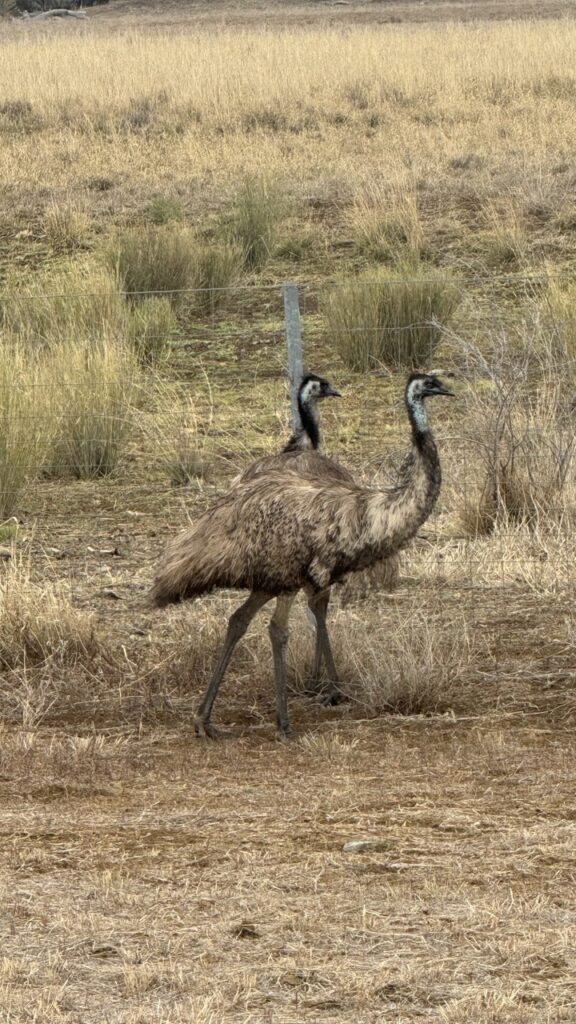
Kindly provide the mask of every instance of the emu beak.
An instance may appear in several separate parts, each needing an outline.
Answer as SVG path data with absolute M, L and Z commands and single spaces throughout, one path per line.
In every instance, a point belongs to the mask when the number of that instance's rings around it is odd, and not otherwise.
M 448 389 L 444 384 L 440 383 L 439 387 L 435 390 L 434 394 L 439 395 L 451 397 L 456 397 L 454 392 Z
M 330 384 L 324 391 L 324 397 L 342 397 L 340 392 L 334 388 Z

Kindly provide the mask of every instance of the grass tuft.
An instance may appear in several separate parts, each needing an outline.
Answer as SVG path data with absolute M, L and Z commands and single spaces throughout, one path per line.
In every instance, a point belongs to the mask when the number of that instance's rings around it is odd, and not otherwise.
M 45 234 L 49 243 L 55 251 L 65 253 L 73 252 L 86 246 L 87 238 L 90 227 L 90 220 L 86 213 L 69 205 L 62 205 L 54 204 L 47 209 L 44 219 Z
M 178 323 L 170 299 L 163 296 L 146 296 L 134 305 L 130 313 L 129 327 L 128 334 L 139 362 L 144 366 L 157 366 L 165 361 L 170 351 L 171 341 L 178 329 Z
M 33 280 L 16 273 L 9 275 L 0 296 L 0 323 L 7 336 L 17 336 L 20 343 L 29 348 L 42 348 L 74 341 L 78 337 L 97 340 L 101 335 L 123 337 L 126 331 L 127 311 L 114 275 L 106 271 L 92 268 L 89 273 L 79 267 L 71 265 L 59 270 L 38 274 Z
M 356 370 L 365 371 L 382 364 L 401 367 L 418 368 L 429 366 L 442 335 L 442 328 L 448 325 L 460 301 L 460 294 L 449 274 L 444 271 L 409 267 L 404 271 L 370 271 L 344 281 L 330 293 L 324 309 L 327 333 L 347 365 Z
M 92 658 L 97 648 L 93 615 L 73 607 L 65 584 L 39 583 L 33 580 L 29 559 L 20 556 L 13 557 L 0 578 L 0 666 L 4 669 L 13 669 L 49 661 L 53 664 L 72 664 Z
M 232 241 L 242 249 L 245 264 L 249 269 L 258 270 L 264 266 L 273 252 L 277 240 L 279 224 L 285 210 L 285 200 L 277 183 L 263 178 L 247 177 L 242 184 L 236 196 L 228 229 Z
M 425 246 L 424 229 L 415 196 L 407 192 L 389 192 L 373 183 L 356 201 L 348 215 L 348 221 L 352 230 L 358 251 L 371 259 L 383 262 L 401 263 L 411 262 L 418 263 L 424 254 Z
M 123 290 L 135 300 L 150 292 L 161 293 L 166 292 L 174 306 L 182 300 L 182 292 L 194 286 L 195 258 L 196 243 L 191 232 L 185 228 L 143 226 L 128 229 L 120 233 L 108 252 L 108 260 L 111 270 L 117 274 Z
M 142 422 L 146 443 L 155 461 L 167 475 L 173 487 L 193 485 L 211 477 L 213 468 L 207 450 L 207 438 L 211 423 L 211 413 L 201 429 L 195 399 L 188 389 L 178 384 L 156 377 L 152 385 L 147 388 L 151 412 Z
M 469 638 L 465 619 L 458 623 L 442 620 L 415 605 L 407 608 L 401 606 L 391 609 L 389 616 L 379 616 L 378 622 L 368 616 L 348 616 L 345 643 L 337 642 L 338 664 L 343 666 L 343 677 L 351 681 L 348 689 L 351 697 L 373 714 L 384 712 L 403 715 L 434 713 L 449 709 L 458 696 L 459 687 L 479 662 L 478 655 Z
M 489 378 L 483 387 L 470 389 L 464 434 L 471 453 L 468 457 L 469 478 L 460 517 L 466 532 L 472 536 L 490 534 L 498 527 L 519 524 L 535 527 L 542 521 L 563 521 L 571 504 L 572 468 L 576 442 L 576 428 L 572 417 L 571 373 L 566 378 L 566 362 L 555 353 L 555 339 L 537 332 L 532 338 L 524 339 L 522 352 L 507 343 L 490 366 L 484 362 Z
M 194 287 L 200 291 L 195 297 L 196 306 L 202 311 L 212 315 L 226 304 L 227 290 L 233 288 L 240 277 L 244 266 L 244 250 L 237 244 L 231 242 L 219 244 L 200 246 L 197 251 L 195 263 L 195 278 Z
M 172 221 L 180 221 L 183 216 L 183 211 L 182 204 L 174 198 L 158 196 L 150 204 L 148 208 L 148 217 L 151 222 L 156 225 L 161 225 L 166 224 Z
M 21 496 L 28 482 L 37 477 L 49 452 L 56 427 L 53 411 L 50 407 L 50 394 L 46 392 L 40 366 L 34 356 L 21 345 L 2 342 L 0 346 L 0 520 L 4 520 L 19 511 Z
M 72 476 L 78 479 L 88 479 L 108 476 L 115 472 L 128 440 L 132 419 L 132 406 L 139 374 L 135 355 L 126 345 L 112 340 L 103 339 L 97 344 L 79 342 L 73 346 L 63 345 L 53 351 L 45 369 L 48 386 L 58 405 L 58 433 L 47 468 L 51 476 Z

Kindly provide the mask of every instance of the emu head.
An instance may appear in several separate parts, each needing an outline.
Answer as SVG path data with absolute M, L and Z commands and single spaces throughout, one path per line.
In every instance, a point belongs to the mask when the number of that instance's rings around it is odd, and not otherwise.
M 307 373 L 302 380 L 298 392 L 298 396 L 302 405 L 307 406 L 313 404 L 322 399 L 330 397 L 341 397 L 340 393 L 331 385 L 329 381 L 322 377 L 312 373 Z
M 406 387 L 406 403 L 410 407 L 420 403 L 427 397 L 440 396 L 447 396 L 454 397 L 454 393 L 447 388 L 436 374 L 427 374 L 415 372 L 410 375 Z

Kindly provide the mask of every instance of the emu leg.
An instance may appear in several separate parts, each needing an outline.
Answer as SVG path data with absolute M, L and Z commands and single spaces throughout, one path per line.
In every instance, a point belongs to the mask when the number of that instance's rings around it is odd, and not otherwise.
M 273 654 L 276 692 L 277 726 L 281 738 L 286 739 L 295 735 L 290 725 L 288 714 L 286 665 L 285 660 L 285 650 L 289 635 L 288 624 L 290 611 L 295 595 L 278 597 L 275 611 L 269 625 L 269 632 Z
M 196 735 L 206 737 L 217 738 L 219 731 L 211 725 L 210 720 L 212 709 L 218 690 L 235 647 L 240 638 L 244 635 L 248 626 L 255 615 L 265 603 L 271 600 L 272 595 L 257 591 L 253 591 L 245 602 L 230 616 L 226 638 L 215 667 L 207 690 L 198 708 L 194 723 Z
M 326 618 L 330 597 L 330 590 L 326 589 L 318 593 L 311 593 L 308 603 L 316 621 L 316 648 L 313 675 L 313 684 L 316 693 L 325 693 L 327 703 L 334 705 L 340 703 L 345 699 L 338 685 L 338 677 L 333 656 L 326 622 Z M 323 658 L 328 676 L 328 682 L 323 685 L 320 681 L 321 663 Z

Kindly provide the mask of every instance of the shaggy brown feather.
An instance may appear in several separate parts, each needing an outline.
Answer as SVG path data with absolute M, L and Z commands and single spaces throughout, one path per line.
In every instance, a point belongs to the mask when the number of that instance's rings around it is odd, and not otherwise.
M 320 439 L 314 397 L 307 402 L 303 401 L 301 384 L 298 396 L 302 428 L 293 434 L 281 452 L 260 458 L 252 463 L 231 482 L 233 487 L 250 482 L 275 470 L 321 479 L 328 483 L 335 482 L 356 483 L 352 474 L 345 468 L 318 450 Z M 365 599 L 369 594 L 380 591 L 392 592 L 398 584 L 401 560 L 399 554 L 395 554 L 385 559 L 375 563 L 360 576 L 346 578 L 339 587 L 339 596 L 342 606 L 352 601 Z M 330 393 L 337 394 L 330 386 Z
M 345 481 L 331 480 L 274 469 L 229 491 L 168 546 L 155 581 L 152 597 L 158 606 L 189 599 L 217 588 L 257 589 L 270 594 L 290 593 L 307 586 L 320 591 L 352 572 L 360 571 L 402 549 L 429 515 L 440 488 L 440 469 L 432 436 L 418 451 L 409 479 L 395 490 L 367 489 Z

